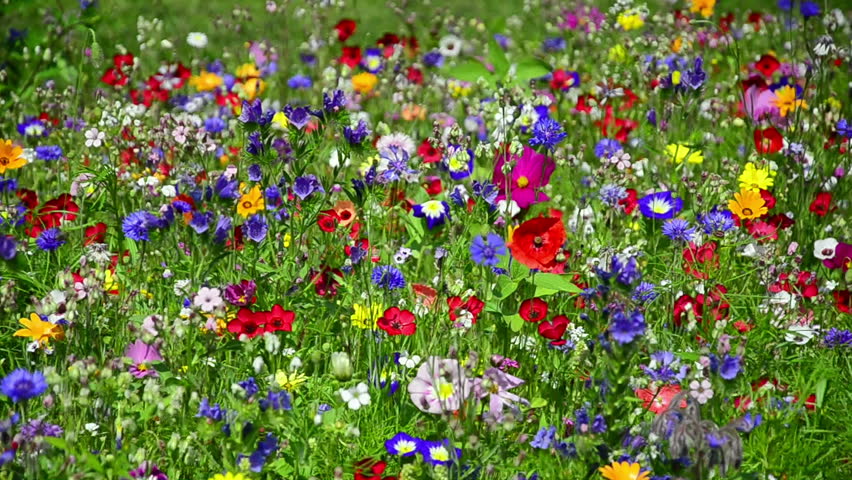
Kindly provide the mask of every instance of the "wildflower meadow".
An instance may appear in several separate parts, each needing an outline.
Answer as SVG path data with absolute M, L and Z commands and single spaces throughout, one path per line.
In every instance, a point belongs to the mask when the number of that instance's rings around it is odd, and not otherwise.
M 852 4 L 844 0 L 509 0 L 505 2 L 451 2 L 444 0 L 254 0 L 248 1 L 0 0 L 0 479 L 197 480 L 353 479 L 358 480 L 708 480 L 852 479 L 852 155 Z

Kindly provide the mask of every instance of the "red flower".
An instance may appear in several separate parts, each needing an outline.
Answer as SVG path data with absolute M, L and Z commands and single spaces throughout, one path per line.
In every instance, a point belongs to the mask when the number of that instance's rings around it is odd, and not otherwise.
M 643 401 L 643 408 L 655 413 L 659 414 L 667 410 L 673 399 L 681 390 L 680 385 L 667 385 L 657 389 L 646 388 L 644 389 L 638 389 L 634 392 L 638 398 Z M 681 408 L 686 408 L 686 400 L 681 401 Z
M 336 30 L 339 42 L 344 42 L 355 33 L 357 25 L 355 21 L 351 19 L 345 18 L 337 23 L 334 28 Z
M 22 188 L 17 191 L 16 195 L 26 207 L 28 210 L 32 210 L 39 205 L 38 195 L 37 192 L 28 189 Z
M 420 145 L 417 150 L 417 154 L 423 158 L 423 163 L 436 163 L 441 161 L 443 154 L 441 150 L 432 146 L 428 139 L 425 139 Z
M 396 307 L 391 307 L 385 311 L 382 317 L 377 320 L 377 325 L 391 336 L 402 335 L 409 336 L 415 334 L 416 328 L 415 317 L 413 313 L 407 310 L 401 310 Z
M 770 223 L 760 220 L 748 223 L 747 230 L 757 240 L 762 243 L 772 240 L 778 240 L 777 227 Z
M 700 307 L 698 311 L 697 321 L 700 322 L 709 312 L 716 321 L 724 320 L 729 314 L 730 304 L 725 301 L 724 296 L 727 292 L 727 288 L 721 284 L 717 284 L 709 290 L 707 294 L 700 294 L 696 296 L 695 300 Z
M 107 224 L 100 222 L 93 226 L 87 227 L 84 232 L 85 238 L 83 246 L 87 246 L 96 243 L 102 243 L 104 242 L 107 229 Z
M 821 217 L 826 216 L 830 209 L 832 198 L 832 194 L 828 192 L 818 192 L 815 198 L 809 206 L 809 210 L 813 213 Z
M 340 219 L 338 214 L 335 210 L 331 209 L 320 212 L 317 219 L 317 223 L 322 231 L 329 233 L 335 231 Z
M 776 128 L 770 126 L 768 128 L 761 130 L 755 130 L 754 135 L 754 140 L 757 151 L 762 154 L 770 154 L 775 153 L 781 150 L 783 146 L 783 138 Z
M 443 190 L 442 183 L 440 177 L 427 177 L 426 182 L 423 186 L 425 190 L 428 195 L 433 196 L 440 194 Z
M 779 213 L 768 217 L 767 222 L 772 225 L 778 229 L 784 230 L 792 226 L 795 222 L 792 218 L 788 217 L 785 213 Z
M 780 68 L 780 62 L 773 56 L 768 54 L 764 54 L 758 61 L 755 66 L 765 77 L 769 77 L 776 71 Z
M 550 82 L 550 88 L 553 90 L 560 90 L 565 91 L 578 84 L 579 84 L 579 75 L 575 72 L 569 72 L 560 69 L 554 71 L 552 75 L 552 79 Z
M 673 310 L 674 310 L 673 319 L 675 326 L 679 327 L 689 319 L 689 312 L 693 312 L 694 317 L 700 322 L 702 315 L 702 305 L 694 298 L 687 294 L 683 294 L 675 301 Z
M 69 194 L 63 194 L 58 197 L 47 202 L 42 206 L 36 214 L 30 214 L 26 215 L 26 219 L 33 227 L 24 230 L 30 237 L 35 238 L 44 230 L 56 227 L 60 227 L 64 221 L 73 221 L 76 217 L 80 209 Z M 33 198 L 28 199 L 32 202 Z M 36 201 L 38 197 L 34 197 Z
M 551 217 L 539 217 L 527 221 L 520 225 L 513 233 L 508 246 L 515 260 L 531 269 L 537 269 L 547 272 L 552 271 L 562 266 L 567 256 L 561 249 L 567 236 L 561 218 Z
M 229 332 L 237 334 L 238 336 L 245 335 L 249 338 L 253 338 L 264 333 L 264 325 L 266 321 L 266 312 L 254 312 L 247 308 L 241 308 L 238 312 L 237 317 L 228 323 L 227 328 Z
M 767 210 L 772 210 L 776 204 L 777 200 L 770 191 L 761 188 L 759 192 L 765 204 Z
M 387 47 L 395 45 L 400 43 L 401 41 L 400 37 L 394 33 L 386 32 L 377 40 L 376 44 L 381 47 Z
M 447 299 L 447 302 L 450 309 L 449 314 L 451 322 L 455 322 L 461 318 L 471 316 L 471 325 L 475 324 L 478 319 L 478 316 L 484 308 L 485 303 L 475 296 L 471 296 L 467 301 L 462 301 L 461 297 L 455 296 Z
M 438 292 L 432 288 L 427 285 L 421 284 L 412 284 L 411 287 L 414 292 L 415 296 L 417 302 L 430 309 L 434 304 L 436 300 Z
M 707 270 L 718 268 L 719 264 L 719 256 L 715 252 L 717 245 L 715 242 L 710 242 L 697 246 L 691 241 L 689 246 L 684 249 L 682 255 L 684 261 L 683 268 L 685 272 L 699 279 L 707 279 L 708 275 Z
M 342 49 L 342 54 L 340 58 L 339 57 L 339 62 L 348 66 L 353 69 L 360 63 L 361 59 L 361 51 L 360 47 L 356 46 L 349 47 L 345 46 Z
M 541 336 L 550 340 L 552 345 L 564 345 L 566 342 L 562 337 L 570 321 L 565 315 L 558 315 L 550 321 L 543 321 L 537 325 L 538 331 Z
M 354 475 L 354 480 L 395 480 L 395 477 L 381 477 L 387 466 L 386 461 L 377 460 L 370 458 L 366 458 L 354 464 L 356 468 Z
M 134 58 L 132 54 L 127 54 L 123 55 L 115 55 L 113 58 L 114 67 L 105 71 L 101 78 L 101 81 L 109 85 L 116 87 L 122 87 L 128 83 L 129 77 L 126 73 L 134 63 Z
M 833 293 L 833 297 L 835 301 L 835 305 L 837 309 L 844 313 L 848 314 L 852 314 L 852 295 L 849 290 L 835 290 Z
M 286 331 L 288 332 L 292 331 L 292 325 L 295 318 L 295 313 L 289 310 L 285 310 L 280 305 L 276 304 L 266 316 L 265 327 L 266 332 Z
M 625 213 L 629 215 L 633 212 L 638 205 L 638 192 L 634 189 L 626 189 L 627 197 L 619 200 L 618 205 L 623 207 Z
M 527 322 L 538 322 L 542 320 L 547 316 L 548 308 L 548 304 L 540 298 L 531 298 L 533 299 L 528 299 L 522 302 L 519 309 L 520 316 Z
M 334 297 L 337 293 L 337 288 L 341 283 L 336 279 L 343 276 L 342 271 L 338 269 L 330 269 L 326 266 L 323 270 L 313 276 L 311 280 L 315 287 L 315 292 L 319 295 L 325 297 Z
M 407 70 L 407 79 L 414 84 L 420 85 L 423 84 L 424 78 L 423 74 L 421 70 L 414 67 L 409 67 Z
M 591 113 L 593 106 L 590 100 L 595 100 L 594 104 L 597 105 L 597 102 L 595 97 L 591 95 L 580 95 L 577 100 L 577 104 L 575 108 L 576 111 L 584 113 Z

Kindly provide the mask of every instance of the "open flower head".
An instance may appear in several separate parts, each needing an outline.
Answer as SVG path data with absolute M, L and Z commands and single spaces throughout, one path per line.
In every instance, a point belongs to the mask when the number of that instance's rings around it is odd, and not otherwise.
M 42 320 L 36 313 L 32 313 L 29 318 L 22 318 L 18 321 L 26 328 L 18 329 L 13 336 L 30 338 L 34 341 L 38 342 L 42 345 L 47 346 L 50 340 L 60 340 L 64 339 L 64 331 L 61 325 L 56 324 Z
M 610 465 L 608 465 L 598 468 L 603 478 L 609 480 L 649 480 L 649 472 L 640 472 L 641 467 L 639 463 L 618 462 L 614 462 Z
M 760 217 L 768 212 L 765 202 L 760 193 L 750 190 L 743 190 L 734 194 L 734 199 L 730 200 L 728 204 L 728 208 L 741 219 L 752 219 Z

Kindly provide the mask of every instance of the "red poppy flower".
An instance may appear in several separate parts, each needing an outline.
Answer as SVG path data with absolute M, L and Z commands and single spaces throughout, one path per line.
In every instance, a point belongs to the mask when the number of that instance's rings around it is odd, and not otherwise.
M 634 392 L 638 398 L 643 401 L 643 408 L 655 413 L 659 414 L 667 410 L 675 396 L 681 391 L 680 385 L 667 385 L 657 389 L 648 388 L 642 389 L 638 389 Z M 681 408 L 686 408 L 686 400 L 682 400 L 681 404 Z
M 355 21 L 351 19 L 344 18 L 337 23 L 334 28 L 337 33 L 338 39 L 340 42 L 344 42 L 355 33 L 357 25 Z
M 707 270 L 718 268 L 719 264 L 719 257 L 716 253 L 717 244 L 714 242 L 709 242 L 697 247 L 694 242 L 690 242 L 689 246 L 684 249 L 682 255 L 684 261 L 683 266 L 683 270 L 687 273 L 699 279 L 707 279 L 708 275 Z
M 113 63 L 114 67 L 105 71 L 101 78 L 101 81 L 109 85 L 116 87 L 122 87 L 128 83 L 129 79 L 125 72 L 134 64 L 134 58 L 132 54 L 125 54 L 123 55 L 115 55 L 113 58 Z
M 385 311 L 382 317 L 377 320 L 377 326 L 392 336 L 400 335 L 409 336 L 415 334 L 416 328 L 415 317 L 413 313 L 407 310 L 401 310 L 396 307 L 391 307 Z
M 475 324 L 478 319 L 478 316 L 486 304 L 475 296 L 471 296 L 467 301 L 462 301 L 461 297 L 455 296 L 447 299 L 447 302 L 450 310 L 449 314 L 451 322 L 455 322 L 461 318 L 471 316 L 471 325 Z
M 425 190 L 428 195 L 433 196 L 440 194 L 443 190 L 442 183 L 440 177 L 427 177 L 426 182 L 423 186 Z
M 335 210 L 331 209 L 320 212 L 317 219 L 317 223 L 322 231 L 329 233 L 335 231 L 340 219 L 338 214 Z
M 32 227 L 25 229 L 25 233 L 33 238 L 38 237 L 41 232 L 48 229 L 61 226 L 64 221 L 73 221 L 76 217 L 80 209 L 69 194 L 63 194 L 58 197 L 47 202 L 42 206 L 36 214 L 30 214 L 25 217 Z
M 765 222 L 761 220 L 757 220 L 748 224 L 747 230 L 755 239 L 762 243 L 778 239 L 777 227 L 768 222 Z
M 432 288 L 427 285 L 421 284 L 412 284 L 412 290 L 414 291 L 417 301 L 427 308 L 431 308 L 434 304 L 436 300 L 438 291 Z
M 549 321 L 543 321 L 537 325 L 538 331 L 541 336 L 550 340 L 552 340 L 551 344 L 556 345 L 561 345 L 566 343 L 566 341 L 562 339 L 562 337 L 567 328 L 567 327 L 570 322 L 566 316 L 562 315 L 558 315 Z
M 752 24 L 755 31 L 756 32 L 760 31 L 762 20 L 762 13 L 754 11 L 756 12 L 751 12 L 748 16 L 747 21 Z
M 780 63 L 773 55 L 765 54 L 756 62 L 755 66 L 765 77 L 769 77 L 776 71 L 780 68 Z
M 387 464 L 385 461 L 377 460 L 370 458 L 366 458 L 354 464 L 356 468 L 354 475 L 354 480 L 388 480 L 393 477 L 386 477 L 382 478 L 381 474 L 385 471 Z
M 735 17 L 733 13 L 728 13 L 728 14 L 720 18 L 719 23 L 720 30 L 725 33 L 729 32 L 731 24 L 735 21 Z
M 434 147 L 427 138 L 420 145 L 416 153 L 423 158 L 423 163 L 436 163 L 441 161 L 443 154 L 441 150 Z
M 229 322 L 227 326 L 228 331 L 239 336 L 244 335 L 249 338 L 253 338 L 264 333 L 264 325 L 267 317 L 266 312 L 254 312 L 247 308 L 242 308 L 237 312 L 237 317 Z
M 93 226 L 87 227 L 84 232 L 85 238 L 83 246 L 87 246 L 96 243 L 102 243 L 104 242 L 107 229 L 107 224 L 100 222 Z
M 848 314 L 852 314 L 852 295 L 849 290 L 835 290 L 833 293 L 833 297 L 835 301 L 835 305 L 838 310 L 844 313 Z
M 784 213 L 780 213 L 768 217 L 767 222 L 768 223 L 774 226 L 778 229 L 785 230 L 794 224 L 796 221 L 789 217 Z
M 783 146 L 783 138 L 776 128 L 770 126 L 768 128 L 761 130 L 755 130 L 754 137 L 755 146 L 757 151 L 762 154 L 770 154 L 775 153 L 781 150 Z
M 412 66 L 407 69 L 407 79 L 414 84 L 419 85 L 423 84 L 424 78 L 422 71 Z
M 280 305 L 276 304 L 266 316 L 265 327 L 266 332 L 286 331 L 288 332 L 292 331 L 292 325 L 295 318 L 295 313 L 289 310 L 285 310 Z
M 353 69 L 360 63 L 361 59 L 361 48 L 357 46 L 353 46 L 349 47 L 345 46 L 342 49 L 342 53 L 339 62 L 348 66 Z
M 386 47 L 395 45 L 400 43 L 401 41 L 400 37 L 394 33 L 386 32 L 377 40 L 376 44 L 381 47 Z
M 337 279 L 343 276 L 341 269 L 329 269 L 328 267 L 324 267 L 321 271 L 313 276 L 311 280 L 315 287 L 315 292 L 319 295 L 325 297 L 335 297 L 340 283 Z
M 595 100 L 594 104 L 597 106 L 596 97 L 589 95 L 582 95 L 578 97 L 576 107 L 575 105 L 575 110 L 579 112 L 586 113 L 591 113 L 592 109 L 593 109 L 592 100 Z
M 578 84 L 579 84 L 579 74 L 576 72 L 569 72 L 560 69 L 554 71 L 550 83 L 550 87 L 552 90 L 565 91 Z
M 727 292 L 727 288 L 721 284 L 717 284 L 709 290 L 706 295 L 702 294 L 697 295 L 695 299 L 698 305 L 702 306 L 699 310 L 700 315 L 696 318 L 699 323 L 709 314 L 717 321 L 727 318 L 729 314 L 730 304 L 723 298 Z
M 20 188 L 16 193 L 16 195 L 19 199 L 26 207 L 28 210 L 32 210 L 39 205 L 38 195 L 37 192 L 24 188 Z
M 551 271 L 558 267 L 560 260 L 564 263 L 564 259 L 559 259 L 560 255 L 565 257 L 562 247 L 566 238 L 566 233 L 561 218 L 551 217 L 539 217 L 527 221 L 522 224 L 513 232 L 511 240 L 508 245 L 514 259 L 531 269 L 538 269 L 546 272 Z
M 547 316 L 548 308 L 548 303 L 539 298 L 531 298 L 533 299 L 528 299 L 522 302 L 519 309 L 520 316 L 527 322 L 538 322 L 542 320 Z
M 702 305 L 693 297 L 687 294 L 683 294 L 675 301 L 673 311 L 674 309 L 673 319 L 675 326 L 679 327 L 689 319 L 689 312 L 693 312 L 693 316 L 700 322 L 702 315 Z
M 810 205 L 809 208 L 810 211 L 818 216 L 822 217 L 826 216 L 830 209 L 832 198 L 832 194 L 828 192 L 819 192 L 814 199 Z

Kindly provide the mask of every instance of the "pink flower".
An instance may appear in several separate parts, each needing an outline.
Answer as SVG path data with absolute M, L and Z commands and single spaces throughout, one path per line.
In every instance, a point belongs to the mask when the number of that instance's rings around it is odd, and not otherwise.
M 778 117 L 778 107 L 773 103 L 776 97 L 774 92 L 768 89 L 760 90 L 760 87 L 752 86 L 744 93 L 744 110 L 753 120 L 757 121 L 764 117 Z
M 507 198 L 506 194 L 507 190 L 511 192 L 511 199 L 517 203 L 519 208 L 525 208 L 536 203 L 549 200 L 548 196 L 542 192 L 537 191 L 548 184 L 551 176 L 555 169 L 555 162 L 550 158 L 537 152 L 525 145 L 521 156 L 512 155 L 510 159 L 507 159 L 507 152 L 504 151 L 498 155 L 494 171 L 493 181 L 497 186 L 500 192 L 496 198 L 498 202 Z M 503 173 L 503 167 L 508 160 L 514 165 L 508 177 Z
M 430 356 L 419 368 L 416 376 L 409 384 L 407 390 L 415 406 L 423 412 L 438 414 L 444 412 L 450 412 L 458 410 L 473 391 L 473 382 L 466 375 L 458 361 L 454 359 L 445 359 L 435 356 Z
M 150 369 L 147 363 L 154 361 L 161 361 L 163 360 L 156 346 L 144 343 L 140 338 L 126 348 L 124 356 L 130 358 L 133 364 L 128 371 L 136 378 L 143 378 L 149 376 L 158 376 L 157 371 Z

